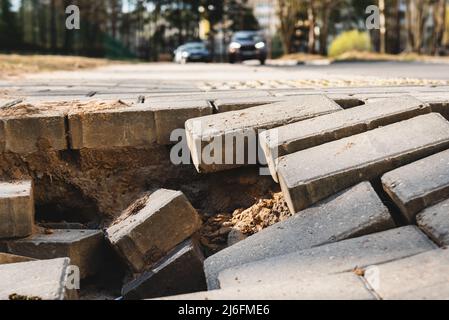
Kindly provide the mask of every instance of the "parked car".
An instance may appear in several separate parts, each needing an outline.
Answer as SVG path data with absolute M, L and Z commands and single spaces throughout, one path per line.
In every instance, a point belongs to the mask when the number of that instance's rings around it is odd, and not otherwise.
M 183 45 L 177 48 L 174 52 L 174 61 L 178 63 L 197 62 L 212 62 L 212 56 L 210 52 L 205 43 L 201 42 L 191 42 Z
M 266 43 L 264 39 L 259 32 L 255 31 L 239 31 L 234 34 L 228 48 L 228 55 L 230 63 L 234 63 L 240 61 L 250 60 L 255 59 L 259 60 L 262 65 L 264 65 L 266 61 L 267 57 L 267 52 Z

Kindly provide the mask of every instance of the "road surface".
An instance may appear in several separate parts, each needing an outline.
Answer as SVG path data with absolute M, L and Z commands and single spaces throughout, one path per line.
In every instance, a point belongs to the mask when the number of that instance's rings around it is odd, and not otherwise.
M 449 85 L 449 64 L 424 63 L 416 62 L 367 62 L 337 63 L 325 66 L 310 65 L 288 66 L 261 66 L 251 62 L 243 64 L 193 64 L 181 65 L 170 63 L 144 63 L 112 65 L 90 70 L 30 74 L 16 79 L 0 80 L 0 91 L 6 91 L 12 95 L 23 96 L 70 96 L 74 97 L 99 94 L 110 94 L 114 95 L 127 94 L 145 94 L 171 92 L 191 92 L 223 90 L 280 89 L 305 88 L 364 87 L 383 86 L 442 86 Z

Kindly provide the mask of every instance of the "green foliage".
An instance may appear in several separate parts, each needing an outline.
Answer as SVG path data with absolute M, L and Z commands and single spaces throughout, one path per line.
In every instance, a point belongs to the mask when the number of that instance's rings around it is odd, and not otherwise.
M 344 32 L 337 37 L 331 44 L 329 50 L 329 56 L 334 57 L 338 56 L 344 53 L 352 51 L 371 51 L 371 44 L 370 37 L 368 33 L 355 30 Z
M 282 45 L 282 41 L 280 35 L 277 33 L 276 33 L 272 40 L 272 58 L 277 58 L 281 57 L 284 53 Z
M 16 16 L 14 12 L 12 12 L 12 5 L 10 0 L 0 0 L 0 49 L 16 49 L 19 45 L 21 36 L 20 31 L 17 27 Z

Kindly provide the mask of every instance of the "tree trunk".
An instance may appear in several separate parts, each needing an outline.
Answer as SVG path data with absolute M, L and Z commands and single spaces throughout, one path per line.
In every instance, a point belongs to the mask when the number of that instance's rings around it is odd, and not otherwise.
M 380 47 L 380 53 L 385 54 L 386 52 L 386 26 L 385 7 L 385 0 L 379 0 L 380 21 L 380 34 L 379 41 L 380 39 L 380 44 L 379 49 Z
M 432 46 L 431 51 L 432 55 L 437 55 L 442 45 L 443 40 L 444 36 L 446 21 L 446 0 L 437 0 L 434 4 L 433 9 L 433 13 L 434 29 Z
M 307 8 L 309 26 L 308 43 L 308 53 L 310 54 L 314 54 L 315 52 L 315 43 L 316 41 L 315 36 L 316 18 L 314 6 L 314 0 L 309 0 L 308 5 L 308 10 Z
M 420 54 L 422 49 L 423 41 L 424 15 L 424 0 L 408 0 L 407 3 L 407 12 L 408 16 L 407 20 L 408 36 L 408 49 L 413 52 Z
M 322 26 L 320 34 L 320 54 L 325 56 L 326 54 L 327 56 L 327 45 L 329 33 L 329 21 L 331 9 L 330 5 L 326 5 L 322 10 Z

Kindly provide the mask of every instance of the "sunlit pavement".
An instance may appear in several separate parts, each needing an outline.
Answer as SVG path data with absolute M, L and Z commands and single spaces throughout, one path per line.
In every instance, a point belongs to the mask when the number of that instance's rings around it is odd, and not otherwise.
M 223 90 L 283 89 L 308 88 L 367 87 L 378 86 L 440 86 L 449 85 L 449 64 L 445 64 L 409 62 L 374 62 L 336 63 L 328 65 L 288 65 L 283 66 L 273 65 L 261 66 L 256 62 L 249 62 L 234 65 L 222 63 L 206 64 L 202 63 L 181 65 L 172 63 L 152 63 L 118 64 L 91 70 L 54 72 L 48 73 L 30 74 L 19 78 L 0 81 L 0 90 L 7 91 L 12 95 L 35 96 L 84 96 L 98 93 L 103 94 L 145 94 L 169 92 L 191 92 Z

